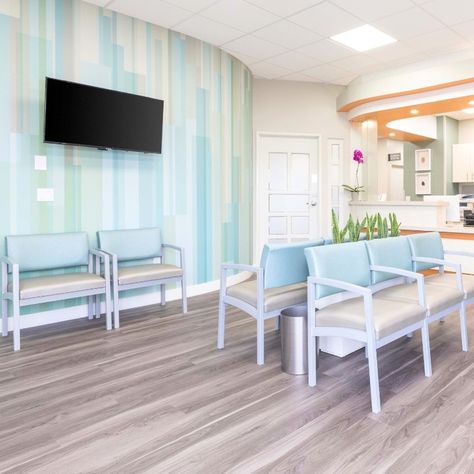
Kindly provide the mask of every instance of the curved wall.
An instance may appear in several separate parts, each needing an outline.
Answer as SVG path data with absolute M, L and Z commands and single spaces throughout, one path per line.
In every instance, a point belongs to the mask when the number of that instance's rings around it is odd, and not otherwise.
M 190 285 L 218 279 L 218 267 L 222 261 L 250 262 L 252 253 L 252 164 L 251 73 L 242 63 L 214 46 L 160 27 L 75 0 L 53 1 L 19 1 L 0 4 L 0 56 L 3 60 L 0 70 L 0 236 L 2 246 L 5 234 L 55 232 L 86 230 L 94 246 L 96 230 L 157 226 L 163 228 L 164 240 L 186 247 Z M 162 155 L 99 150 L 43 143 L 44 76 L 60 78 L 165 99 L 165 119 Z M 54 187 L 55 199 L 52 203 L 36 202 L 36 188 Z M 34 171 L 34 154 L 48 156 L 48 171 Z

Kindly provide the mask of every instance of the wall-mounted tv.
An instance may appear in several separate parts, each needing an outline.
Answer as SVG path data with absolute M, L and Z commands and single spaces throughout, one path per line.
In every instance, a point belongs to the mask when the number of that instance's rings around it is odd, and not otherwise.
M 115 149 L 153 153 L 161 153 L 162 144 L 163 100 L 71 82 L 46 77 L 45 118 L 45 125 L 44 142 L 49 143 L 54 143 L 89 146 L 101 149 Z

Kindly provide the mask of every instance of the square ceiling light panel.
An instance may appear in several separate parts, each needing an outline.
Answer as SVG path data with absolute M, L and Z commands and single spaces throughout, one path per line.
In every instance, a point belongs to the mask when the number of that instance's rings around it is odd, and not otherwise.
M 389 44 L 396 42 L 398 40 L 370 25 L 367 24 L 330 37 L 335 41 L 351 48 L 359 52 L 363 52 Z

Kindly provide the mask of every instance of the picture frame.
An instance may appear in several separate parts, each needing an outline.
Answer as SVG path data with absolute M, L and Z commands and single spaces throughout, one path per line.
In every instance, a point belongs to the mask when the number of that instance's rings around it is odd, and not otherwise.
M 431 174 L 430 172 L 428 173 L 417 173 L 415 176 L 415 194 L 420 195 L 427 195 L 431 194 Z
M 397 161 L 401 161 L 402 159 L 401 153 L 389 153 L 388 156 L 388 161 L 390 162 Z
M 431 169 L 431 149 L 417 149 L 419 150 L 415 150 L 415 171 L 430 171 Z

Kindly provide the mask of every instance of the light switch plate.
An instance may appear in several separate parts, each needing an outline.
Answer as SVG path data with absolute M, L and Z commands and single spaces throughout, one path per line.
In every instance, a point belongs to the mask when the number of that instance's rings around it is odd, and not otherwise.
M 50 188 L 37 188 L 37 201 L 40 202 L 49 202 L 54 201 L 54 189 Z
M 44 155 L 35 155 L 34 160 L 35 166 L 35 170 L 47 170 L 47 157 Z

